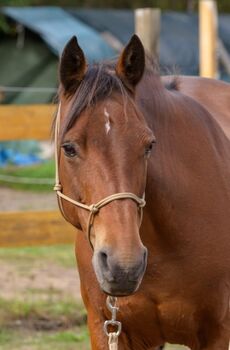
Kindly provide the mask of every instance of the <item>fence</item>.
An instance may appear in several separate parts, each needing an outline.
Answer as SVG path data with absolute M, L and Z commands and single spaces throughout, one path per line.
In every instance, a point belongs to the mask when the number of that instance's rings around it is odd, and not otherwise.
M 75 234 L 75 229 L 65 222 L 58 211 L 28 211 L 24 212 L 0 212 L 0 247 L 12 247 L 34 245 L 38 245 L 70 243 L 74 242 Z M 55 108 L 53 105 L 23 105 L 19 106 L 11 105 L 2 105 L 0 108 L 0 141 L 33 139 L 38 140 L 45 140 L 50 138 L 50 127 L 52 122 L 52 118 Z M 28 191 L 28 204 L 30 199 L 30 195 Z

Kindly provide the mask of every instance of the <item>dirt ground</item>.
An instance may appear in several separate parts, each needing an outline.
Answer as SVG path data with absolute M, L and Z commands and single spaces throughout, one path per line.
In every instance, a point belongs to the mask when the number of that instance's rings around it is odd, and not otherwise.
M 73 267 L 65 267 L 50 261 L 47 267 L 47 261 L 43 262 L 39 260 L 26 265 L 19 261 L 5 261 L 1 261 L 0 286 L 0 297 L 8 299 L 25 295 L 29 291 L 33 291 L 33 297 L 36 298 L 36 290 L 40 298 L 44 290 L 44 296 L 46 290 L 53 290 L 53 294 L 61 294 L 66 295 L 66 293 L 73 298 L 80 298 L 80 294 L 79 279 L 76 266 L 74 266 L 75 262 L 73 260 Z M 22 191 L 0 187 L 0 211 L 9 211 L 42 210 L 56 209 L 57 206 L 55 193 L 42 193 Z
M 25 295 L 33 300 L 38 299 L 40 300 L 47 297 L 47 291 L 49 291 L 49 295 L 52 294 L 52 299 L 56 295 L 59 299 L 61 296 L 70 297 L 74 299 L 81 299 L 78 273 L 76 268 L 69 268 L 62 267 L 54 263 L 49 263 L 47 268 L 45 263 L 39 263 L 35 264 L 24 272 L 24 266 L 15 263 L 3 262 L 1 260 L 0 286 L 0 298 L 9 299 L 7 300 L 25 298 Z

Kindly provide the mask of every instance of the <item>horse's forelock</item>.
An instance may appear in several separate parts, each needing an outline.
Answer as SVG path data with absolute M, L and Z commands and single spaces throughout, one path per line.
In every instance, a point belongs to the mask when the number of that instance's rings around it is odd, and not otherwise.
M 82 112 L 88 108 L 96 105 L 96 103 L 110 97 L 113 92 L 120 92 L 123 98 L 123 99 L 127 97 L 128 93 L 120 80 L 116 75 L 111 65 L 106 65 L 98 64 L 90 67 L 87 71 L 84 78 L 80 84 L 77 90 L 72 98 L 72 106 L 69 114 L 66 119 L 62 132 L 62 136 L 73 126 L 75 122 Z M 62 93 L 60 89 L 59 96 L 60 101 Z

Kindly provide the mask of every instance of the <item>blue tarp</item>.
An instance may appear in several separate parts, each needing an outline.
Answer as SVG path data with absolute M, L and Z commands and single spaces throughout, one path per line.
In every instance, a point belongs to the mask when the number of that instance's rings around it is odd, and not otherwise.
M 41 162 L 41 158 L 40 158 L 34 154 L 25 154 L 18 152 L 13 152 L 15 151 L 8 149 L 3 148 L 5 147 L 0 147 L 0 167 L 6 166 L 9 165 L 26 166 L 36 164 Z
M 42 161 L 38 154 L 39 152 L 39 147 L 36 141 L 9 141 L 7 142 L 0 142 L 0 167 L 10 165 L 30 165 L 38 163 Z
M 80 45 L 83 49 L 89 61 L 97 61 L 114 56 L 115 52 L 103 39 L 96 30 L 95 30 L 79 20 L 70 15 L 69 13 L 58 7 L 4 7 L 0 9 L 4 14 L 40 35 L 40 36 L 47 44 L 56 55 L 60 55 L 66 43 L 73 35 L 77 35 Z

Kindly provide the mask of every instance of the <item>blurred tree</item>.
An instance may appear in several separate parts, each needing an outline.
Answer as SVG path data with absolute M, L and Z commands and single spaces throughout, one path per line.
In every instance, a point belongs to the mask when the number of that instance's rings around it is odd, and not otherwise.
M 32 0 L 0 0 L 0 6 L 21 6 L 32 5 L 36 2 Z M 41 2 L 42 4 L 42 1 Z
M 30 5 L 34 6 L 41 5 L 47 5 L 60 6 L 67 7 L 65 6 L 74 7 L 86 7 L 102 8 L 100 7 L 109 8 L 125 8 L 148 7 L 158 7 L 163 10 L 186 11 L 192 11 L 197 9 L 198 2 L 199 0 L 141 0 L 0 0 L 0 6 L 23 6 Z M 230 12 L 230 0 L 217 0 L 218 6 L 220 12 Z
M 3 15 L 0 14 L 0 32 L 2 32 L 6 34 L 10 34 L 12 30 L 11 29 L 11 28 L 6 19 Z

